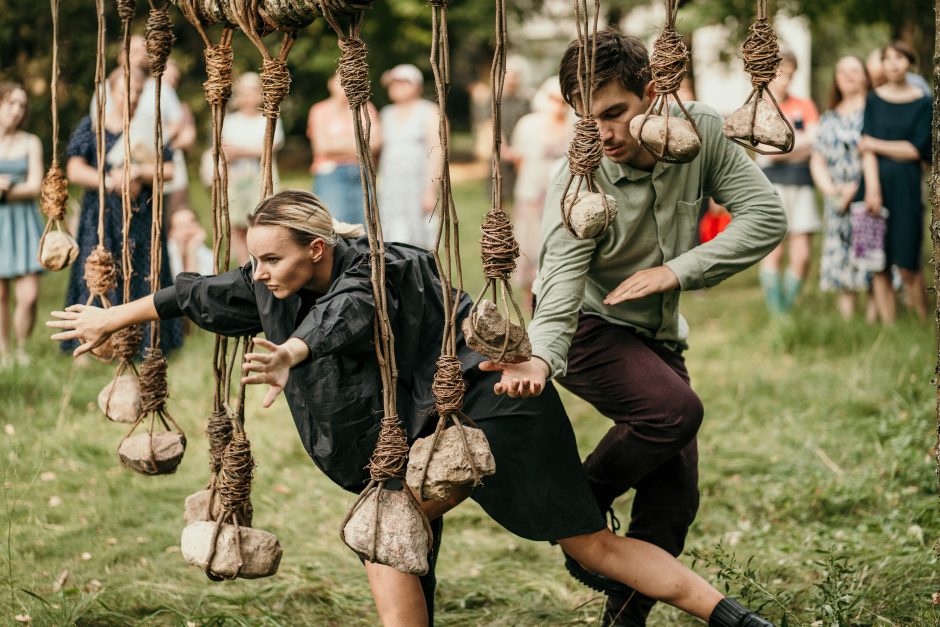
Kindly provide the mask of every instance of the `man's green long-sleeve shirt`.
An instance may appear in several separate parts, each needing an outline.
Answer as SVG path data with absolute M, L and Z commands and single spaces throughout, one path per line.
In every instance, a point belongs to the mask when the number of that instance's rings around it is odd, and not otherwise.
M 702 135 L 702 152 L 689 164 L 657 163 L 651 172 L 612 162 L 605 157 L 594 178 L 603 191 L 615 197 L 619 211 L 610 228 L 598 239 L 576 240 L 563 228 L 559 206 L 569 174 L 567 164 L 554 175 L 544 210 L 538 278 L 534 289 L 538 299 L 536 312 L 528 329 L 534 355 L 549 363 L 552 377 L 566 373 L 568 350 L 577 327 L 579 312 L 632 328 L 640 334 L 674 347 L 684 347 L 689 327 L 678 311 L 679 290 L 609 306 L 602 303 L 606 295 L 635 272 L 665 264 L 678 276 L 681 291 L 710 287 L 755 263 L 779 244 L 786 232 L 786 217 L 778 194 L 741 147 L 724 138 L 721 118 L 713 109 L 694 102 L 687 106 Z M 720 235 L 706 243 L 694 247 L 699 207 L 703 197 L 711 197 L 730 211 L 734 219 Z

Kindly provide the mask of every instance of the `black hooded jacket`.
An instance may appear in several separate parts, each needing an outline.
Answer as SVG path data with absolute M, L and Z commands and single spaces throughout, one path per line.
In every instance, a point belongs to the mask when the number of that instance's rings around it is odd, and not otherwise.
M 184 315 L 206 330 L 230 337 L 261 333 L 270 341 L 279 344 L 297 336 L 310 347 L 310 356 L 291 370 L 284 392 L 304 447 L 316 464 L 335 482 L 347 490 L 359 491 L 369 479 L 365 467 L 374 448 L 383 411 L 380 373 L 375 359 L 373 329 L 374 305 L 370 275 L 368 240 L 341 240 L 335 245 L 331 284 L 326 294 L 299 293 L 278 300 L 265 285 L 253 282 L 250 265 L 216 276 L 181 273 L 174 286 L 155 293 L 154 302 L 161 320 Z M 402 244 L 386 244 L 386 278 L 388 313 L 394 336 L 398 371 L 397 406 L 410 440 L 428 432 L 434 422 L 431 384 L 440 350 L 444 321 L 441 285 L 432 255 L 425 250 Z M 486 358 L 466 347 L 459 324 L 469 313 L 472 302 L 464 293 L 458 311 L 458 354 L 466 374 Z

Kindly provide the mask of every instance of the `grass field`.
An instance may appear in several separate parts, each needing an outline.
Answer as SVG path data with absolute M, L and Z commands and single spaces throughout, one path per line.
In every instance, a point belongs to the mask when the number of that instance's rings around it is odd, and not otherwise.
M 896 328 L 884 329 L 838 319 L 832 302 L 810 283 L 792 319 L 769 321 L 752 270 L 712 290 L 683 295 L 682 309 L 692 328 L 689 370 L 707 411 L 700 437 L 702 504 L 683 559 L 712 581 L 791 625 L 939 625 L 940 613 L 930 599 L 940 588 L 936 548 L 940 528 L 933 446 L 935 439 L 934 397 L 935 339 L 931 327 L 903 314 Z M 285 550 L 279 573 L 273 579 L 214 583 L 182 560 L 178 548 L 184 497 L 202 487 L 208 475 L 206 442 L 202 432 L 210 407 L 210 337 L 197 331 L 170 361 L 170 410 L 190 436 L 188 451 L 176 475 L 146 478 L 121 468 L 115 451 L 126 427 L 105 421 L 95 405 L 96 394 L 110 380 L 112 369 L 99 363 L 74 367 L 38 327 L 30 345 L 34 364 L 0 374 L 0 470 L 4 492 L 0 514 L 0 624 L 29 616 L 33 625 L 364 625 L 377 623 L 364 574 L 355 556 L 339 542 L 338 526 L 353 497 L 331 484 L 305 456 L 282 398 L 269 410 L 260 410 L 261 389 L 249 394 L 248 429 L 258 463 L 253 494 L 256 526 L 277 534 Z M 439 566 L 438 623 L 442 625 L 548 625 L 596 623 L 603 600 L 566 576 L 557 548 L 518 539 L 491 523 L 474 503 L 467 503 L 448 516 Z M 480 284 L 476 225 L 486 207 L 485 184 L 469 181 L 457 187 L 469 288 Z M 581 401 L 564 396 L 585 454 L 609 426 Z M 66 276 L 44 278 L 41 312 L 61 307 Z M 657 607 L 650 625 L 698 625 L 670 608 Z M 627 498 L 616 505 L 623 518 L 630 512 Z M 305 179 L 286 179 L 305 188 Z

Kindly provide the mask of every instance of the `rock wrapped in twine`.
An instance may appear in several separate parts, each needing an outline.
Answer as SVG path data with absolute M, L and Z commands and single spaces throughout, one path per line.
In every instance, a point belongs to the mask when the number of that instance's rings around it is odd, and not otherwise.
M 233 51 L 230 45 L 224 44 L 217 44 L 205 48 L 204 54 L 207 76 L 207 80 L 203 83 L 207 102 L 214 106 L 224 107 L 228 102 L 232 94 L 233 72 Z
M 286 32 L 299 30 L 309 25 L 319 14 L 314 4 L 309 0 L 265 0 L 258 3 L 258 12 L 265 23 L 270 29 Z
M 223 407 L 213 411 L 210 416 L 206 428 L 209 444 L 209 455 L 210 469 L 212 473 L 217 473 L 221 470 L 223 461 L 223 455 L 227 446 L 232 439 L 233 429 L 231 417 L 227 409 Z
M 432 392 L 435 398 L 435 409 L 439 416 L 445 416 L 458 413 L 462 409 L 466 385 L 462 372 L 462 366 L 458 357 L 441 354 L 437 361 L 437 365 L 432 384 Z
M 114 348 L 115 356 L 123 362 L 131 362 L 138 351 L 143 337 L 143 333 L 141 325 L 133 325 L 121 329 L 112 335 L 112 340 Z
M 317 0 L 322 12 L 325 9 L 333 13 L 338 13 L 350 15 L 366 10 L 371 10 L 374 0 Z
M 376 482 L 381 482 L 404 477 L 409 448 L 398 416 L 393 414 L 384 416 L 381 421 L 379 437 L 372 457 L 368 465 L 371 479 Z
M 249 501 L 255 463 L 252 455 L 250 443 L 244 433 L 240 431 L 234 431 L 232 436 L 222 455 L 222 462 L 217 485 L 220 501 L 224 510 L 231 512 L 236 512 L 242 509 Z
M 200 24 L 204 26 L 211 26 L 217 24 L 230 28 L 237 28 L 238 24 L 232 9 L 230 0 L 192 0 L 193 8 Z M 169 0 L 174 4 L 181 8 L 185 0 Z
M 686 163 L 694 159 L 701 151 L 701 136 L 694 121 L 677 93 L 685 75 L 688 61 L 688 50 L 683 40 L 671 25 L 667 26 L 654 43 L 650 62 L 651 74 L 655 87 L 656 96 L 645 114 L 632 119 L 629 130 L 638 142 L 660 161 L 668 163 Z M 669 98 L 674 100 L 684 115 L 685 119 L 670 115 Z
M 263 61 L 260 75 L 262 94 L 262 112 L 265 117 L 276 120 L 280 114 L 280 105 L 289 93 L 291 78 L 286 62 L 280 59 L 272 58 Z
M 356 110 L 362 105 L 368 102 L 372 95 L 367 62 L 368 49 L 364 41 L 357 37 L 347 37 L 339 40 L 339 45 L 342 51 L 338 68 L 341 87 L 346 95 L 351 109 Z
M 780 61 L 779 46 L 776 35 L 766 16 L 761 12 L 761 16 L 750 26 L 750 33 L 741 46 L 745 69 L 750 74 L 753 90 L 743 105 L 726 119 L 723 125 L 723 132 L 729 139 L 759 154 L 785 154 L 791 152 L 794 146 L 794 131 L 790 122 L 783 113 L 773 94 L 765 88 L 776 75 Z M 771 146 L 774 150 L 761 149 L 761 145 Z M 770 103 L 765 99 L 765 95 L 769 97 Z
M 77 243 L 71 235 L 63 229 L 62 223 L 66 217 L 68 202 L 68 183 L 62 170 L 54 163 L 44 176 L 40 191 L 40 209 L 48 219 L 41 238 L 37 257 L 41 265 L 46 269 L 52 271 L 59 271 L 74 262 L 80 251 Z
M 168 9 L 164 7 L 150 9 L 149 15 L 146 26 L 146 46 L 151 75 L 155 77 L 162 76 L 165 71 L 167 62 L 175 40 Z
M 514 235 L 512 225 L 506 213 L 501 208 L 491 208 L 487 213 L 481 227 L 481 254 L 485 279 L 491 280 L 500 280 L 505 281 L 509 279 L 516 266 L 515 260 L 520 256 L 520 249 Z
M 578 120 L 575 126 L 575 132 L 568 149 L 568 160 L 570 175 L 561 203 L 562 224 L 571 236 L 577 239 L 587 239 L 598 236 L 608 228 L 616 214 L 616 206 L 608 202 L 609 196 L 594 193 L 594 174 L 601 162 L 603 155 L 603 144 L 598 126 L 593 116 L 588 115 Z M 588 206 L 594 207 L 586 198 L 596 196 L 601 199 L 602 214 L 581 215 Z M 586 189 L 582 190 L 582 183 Z

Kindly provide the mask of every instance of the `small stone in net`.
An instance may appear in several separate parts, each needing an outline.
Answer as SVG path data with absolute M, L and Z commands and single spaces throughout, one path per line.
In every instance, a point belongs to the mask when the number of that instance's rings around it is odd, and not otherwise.
M 754 139 L 761 144 L 784 150 L 790 145 L 792 137 L 790 130 L 773 104 L 761 98 L 758 102 L 756 118 L 754 122 Z M 744 105 L 725 120 L 723 127 L 724 134 L 730 138 L 749 141 L 750 137 L 751 121 L 754 109 L 754 101 Z
M 185 449 L 185 438 L 177 432 L 160 432 L 152 434 L 152 455 L 151 451 L 151 433 L 140 433 L 124 439 L 121 443 L 119 449 L 119 455 L 123 465 L 143 474 L 166 474 L 173 473 L 183 457 Z
M 531 344 L 524 328 L 518 324 L 509 322 L 509 342 L 504 355 L 500 357 L 501 350 L 506 336 L 507 323 L 496 304 L 484 298 L 474 313 L 463 320 L 462 329 L 468 347 L 475 351 L 501 363 L 520 363 L 531 359 Z
M 456 487 L 468 485 L 472 486 L 474 481 L 471 459 L 481 478 L 495 473 L 495 461 L 485 435 L 481 429 L 461 425 L 448 427 L 439 436 L 437 444 L 429 463 L 423 493 L 424 499 L 447 500 Z M 415 440 L 410 453 L 406 480 L 415 492 L 419 491 L 421 475 L 428 459 L 432 443 L 433 435 Z M 460 430 L 465 433 L 470 454 L 469 460 L 461 435 Z
M 701 150 L 701 142 L 692 125 L 688 120 L 674 116 L 669 116 L 668 131 L 668 144 L 666 144 L 666 117 L 657 115 L 650 115 L 643 124 L 644 116 L 640 115 L 633 118 L 630 124 L 630 134 L 639 141 L 640 128 L 642 123 L 642 142 L 657 156 L 663 153 L 664 144 L 666 149 L 664 156 L 672 160 L 684 163 L 693 160 Z
M 617 204 L 612 196 L 606 194 L 607 204 L 606 209 L 600 193 L 581 191 L 577 195 L 569 194 L 565 200 L 565 210 L 569 216 L 569 221 L 578 239 L 589 239 L 601 235 L 604 230 L 608 220 L 612 224 L 617 212 Z M 609 210 L 610 218 L 606 217 Z
M 359 502 L 343 530 L 343 541 L 359 555 L 374 562 L 386 565 L 406 574 L 425 575 L 428 571 L 429 538 L 423 515 L 414 500 L 402 490 L 394 491 L 373 487 L 364 499 Z M 375 525 L 376 489 L 380 492 L 378 500 L 379 512 L 377 529 Z M 376 554 L 372 557 L 371 550 L 375 538 Z
M 39 257 L 40 264 L 49 271 L 59 271 L 72 264 L 79 254 L 78 244 L 72 236 L 65 232 L 57 230 L 51 230 L 42 241 Z
M 216 543 L 216 551 L 210 568 L 213 573 L 226 578 L 238 577 L 249 579 L 267 577 L 276 574 L 282 555 L 282 547 L 274 534 L 263 530 L 239 526 L 238 535 L 241 550 L 240 555 L 236 543 L 236 526 L 226 523 L 221 526 Z M 216 522 L 198 521 L 187 525 L 182 532 L 181 541 L 181 552 L 186 562 L 205 569 L 211 548 L 211 541 Z M 241 561 L 241 569 L 237 568 Z
M 98 395 L 98 405 L 102 412 L 111 420 L 116 422 L 133 423 L 138 419 L 141 413 L 141 399 L 138 378 L 132 374 L 126 373 L 112 380 Z
M 217 490 L 212 503 L 211 513 L 209 509 L 211 490 L 203 489 L 190 495 L 185 499 L 184 512 L 184 521 L 187 525 L 199 521 L 216 521 L 222 510 L 221 501 Z M 250 500 L 238 515 L 239 525 L 250 526 L 252 522 L 253 509 Z

